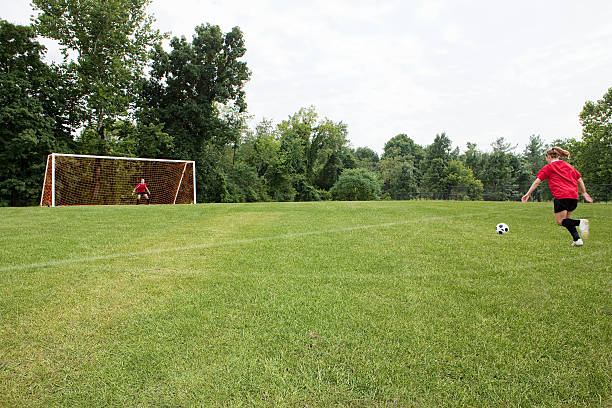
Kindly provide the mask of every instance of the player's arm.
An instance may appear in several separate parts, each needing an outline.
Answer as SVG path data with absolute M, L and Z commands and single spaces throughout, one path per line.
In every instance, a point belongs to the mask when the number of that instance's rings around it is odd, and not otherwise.
M 591 203 L 594 201 L 586 191 L 586 188 L 584 182 L 582 178 L 580 178 L 577 180 L 582 195 L 587 202 Z
M 542 181 L 538 178 L 536 178 L 527 192 L 521 199 L 521 200 L 523 203 L 527 201 L 531 195 L 532 193 L 538 186 L 541 182 Z

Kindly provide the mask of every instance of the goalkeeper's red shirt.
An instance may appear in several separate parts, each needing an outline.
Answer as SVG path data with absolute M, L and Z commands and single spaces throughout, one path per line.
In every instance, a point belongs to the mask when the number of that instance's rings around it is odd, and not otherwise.
M 139 183 L 135 188 L 138 193 L 142 193 L 146 191 L 146 183 Z
M 573 199 L 579 199 L 578 195 L 577 180 L 583 176 L 568 163 L 562 160 L 555 160 L 544 166 L 537 174 L 537 178 L 541 180 L 548 180 L 548 184 L 552 194 L 557 199 L 562 199 L 566 198 Z

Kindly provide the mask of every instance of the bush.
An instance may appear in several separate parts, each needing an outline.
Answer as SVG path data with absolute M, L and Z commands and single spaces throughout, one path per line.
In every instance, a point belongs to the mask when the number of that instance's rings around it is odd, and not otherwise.
M 332 196 L 330 192 L 326 190 L 320 190 L 322 189 L 317 190 L 318 194 L 319 194 L 320 200 L 325 201 L 327 201 L 332 200 Z
M 333 199 L 343 201 L 360 201 L 375 200 L 379 199 L 381 191 L 381 183 L 375 173 L 363 168 L 347 169 L 343 171 L 338 180 L 330 190 Z

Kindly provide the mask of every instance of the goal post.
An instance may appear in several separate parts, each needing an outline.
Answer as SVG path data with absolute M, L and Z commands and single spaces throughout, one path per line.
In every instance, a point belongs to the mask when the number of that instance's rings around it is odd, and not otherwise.
M 150 192 L 150 202 L 154 204 L 181 204 L 196 203 L 195 172 L 195 161 L 179 160 L 102 156 L 52 153 L 48 155 L 40 203 L 41 206 L 100 205 L 122 205 L 137 204 L 136 196 L 131 194 L 135 187 L 143 178 Z

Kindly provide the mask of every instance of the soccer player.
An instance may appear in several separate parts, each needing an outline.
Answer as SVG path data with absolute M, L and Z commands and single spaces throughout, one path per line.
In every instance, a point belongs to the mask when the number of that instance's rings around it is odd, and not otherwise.
M 143 196 L 147 200 L 147 204 L 150 204 L 150 194 L 151 194 L 145 182 L 145 178 L 142 178 L 139 184 L 137 184 L 132 193 L 132 195 L 137 192 L 137 206 L 140 202 L 141 196 Z
M 589 234 L 589 223 L 588 219 L 575 220 L 570 218 L 572 211 L 576 209 L 578 202 L 578 185 L 584 199 L 591 204 L 593 200 L 587 192 L 581 174 L 572 166 L 560 158 L 569 158 L 571 153 L 559 147 L 552 147 L 546 151 L 546 159 L 548 164 L 541 168 L 537 175 L 535 180 L 527 192 L 522 198 L 522 203 L 526 202 L 542 180 L 548 180 L 548 184 L 554 199 L 554 214 L 557 224 L 566 228 L 572 236 L 573 240 L 571 246 L 582 246 L 583 242 L 576 228 L 577 226 L 583 238 L 587 238 Z

